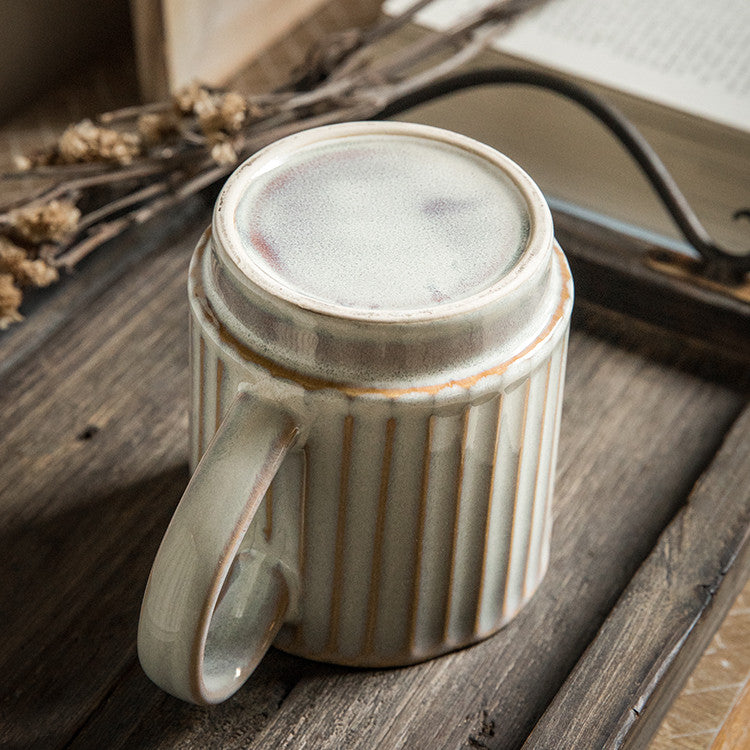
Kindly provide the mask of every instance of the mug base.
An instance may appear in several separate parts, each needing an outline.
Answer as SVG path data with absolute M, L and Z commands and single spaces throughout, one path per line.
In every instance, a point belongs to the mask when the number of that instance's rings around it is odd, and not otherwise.
M 298 626 L 287 624 L 283 626 L 272 645 L 284 653 L 318 662 L 350 667 L 375 669 L 404 667 L 422 663 L 477 644 L 490 638 L 506 627 L 524 608 L 533 597 L 538 585 L 527 598 L 520 602 L 514 610 L 505 614 L 498 624 L 487 630 L 472 635 L 459 641 L 443 641 L 428 648 L 421 648 L 406 646 L 399 650 L 380 650 L 376 648 L 356 653 L 347 653 L 342 649 L 328 649 L 314 650 L 307 647 L 302 629 Z M 543 572 L 539 581 L 539 585 L 545 576 Z

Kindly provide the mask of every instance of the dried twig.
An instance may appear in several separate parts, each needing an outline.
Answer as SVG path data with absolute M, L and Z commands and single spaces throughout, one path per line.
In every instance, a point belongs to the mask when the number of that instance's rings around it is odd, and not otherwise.
M 383 57 L 378 46 L 432 0 L 419 0 L 401 14 L 378 22 L 368 29 L 355 29 L 331 35 L 310 54 L 307 73 L 276 92 L 246 97 L 234 92 L 194 84 L 167 101 L 131 106 L 99 115 L 95 122 L 85 120 L 67 128 L 55 145 L 22 158 L 23 171 L 0 175 L 0 179 L 17 180 L 29 177 L 55 180 L 29 195 L 0 206 L 0 329 L 20 319 L 21 285 L 45 285 L 57 279 L 56 267 L 70 269 L 103 244 L 225 178 L 239 162 L 272 141 L 303 129 L 331 123 L 373 117 L 392 101 L 455 70 L 476 55 L 515 15 L 545 0 L 498 0 L 482 11 L 459 21 L 448 33 L 432 35 Z M 20 215 L 35 232 L 21 230 Z M 58 225 L 44 225 L 54 215 Z M 438 60 L 431 68 L 424 65 L 432 59 Z

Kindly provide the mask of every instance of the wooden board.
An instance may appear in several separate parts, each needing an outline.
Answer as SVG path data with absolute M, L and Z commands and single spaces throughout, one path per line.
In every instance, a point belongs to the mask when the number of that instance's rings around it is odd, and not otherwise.
M 750 566 L 750 407 L 733 427 L 717 456 L 688 497 L 688 501 L 664 531 L 645 563 L 634 577 L 580 661 L 524 745 L 529 750 L 553 747 L 642 747 L 661 721 L 666 709 L 690 673 L 717 626 L 747 580 Z M 619 717 L 614 721 L 601 722 L 602 715 Z
M 370 17 L 375 3 L 361 0 L 349 3 L 349 8 L 322 0 L 168 0 L 131 0 L 139 76 L 143 97 L 147 100 L 159 100 L 197 80 L 213 85 L 224 85 L 276 42 L 309 17 L 337 12 L 340 17 L 337 27 L 346 26 L 344 19 L 366 6 Z M 316 18 L 307 24 L 320 23 Z
M 740 393 L 648 359 L 649 344 L 635 352 L 578 330 L 572 336 L 560 458 L 552 568 L 535 602 L 501 634 L 471 649 L 405 670 L 357 671 L 312 664 L 273 652 L 239 696 L 212 711 L 188 706 L 164 695 L 143 676 L 136 663 L 134 641 L 141 593 L 158 542 L 186 481 L 187 335 L 186 264 L 207 212 L 172 243 L 143 257 L 113 286 L 99 291 L 42 345 L 4 376 L 0 402 L 3 438 L 0 447 L 2 579 L 11 582 L 3 597 L 0 673 L 3 677 L 0 740 L 13 746 L 55 746 L 74 739 L 77 747 L 140 747 L 156 725 L 166 728 L 158 746 L 206 746 L 221 726 L 224 746 L 372 747 L 377 744 L 455 747 L 493 729 L 495 746 L 519 746 L 554 696 L 704 466 L 708 464 L 745 400 Z
M 649 266 L 647 261 L 648 253 L 656 248 L 653 243 L 620 234 L 601 225 L 581 221 L 567 213 L 556 211 L 554 215 L 556 235 L 569 256 L 578 296 L 601 308 L 607 308 L 672 331 L 676 340 L 687 338 L 699 340 L 708 347 L 705 371 L 709 377 L 710 361 L 733 361 L 737 367 L 737 373 L 746 372 L 750 359 L 750 304 L 716 290 L 673 278 Z M 716 366 L 714 375 L 720 374 L 721 367 Z
M 686 746 L 693 750 L 728 750 L 750 746 L 750 579 L 733 605 L 678 696 L 669 708 L 649 746 L 649 750 L 683 750 Z
M 29 103 L 48 93 L 65 76 L 73 77 L 107 52 L 117 49 L 120 54 L 130 43 L 130 20 L 126 0 L 54 0 L 5 0 L 0 5 L 0 24 L 3 30 L 2 44 L 0 48 L 0 121 L 6 121 L 9 115 L 28 107 Z

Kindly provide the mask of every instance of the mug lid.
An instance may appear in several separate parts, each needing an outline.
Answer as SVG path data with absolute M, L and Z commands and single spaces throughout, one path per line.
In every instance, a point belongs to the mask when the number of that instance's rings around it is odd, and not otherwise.
M 302 308 L 336 317 L 385 322 L 428 320 L 464 313 L 485 305 L 535 274 L 549 260 L 552 242 L 552 220 L 542 193 L 522 169 L 495 150 L 469 138 L 437 128 L 398 122 L 340 123 L 297 133 L 263 149 L 240 166 L 223 188 L 214 217 L 214 232 L 236 276 Z
M 204 295 L 216 318 L 242 346 L 291 372 L 325 383 L 375 384 L 385 387 L 414 382 L 439 382 L 485 371 L 489 365 L 537 348 L 569 313 L 572 288 L 564 257 L 553 245 L 552 218 L 541 191 L 521 168 L 497 151 L 470 138 L 437 128 L 409 123 L 376 121 L 331 125 L 302 132 L 273 143 L 244 162 L 228 180 L 216 203 L 208 253 L 198 253 L 194 267 L 203 280 L 194 284 L 194 295 Z

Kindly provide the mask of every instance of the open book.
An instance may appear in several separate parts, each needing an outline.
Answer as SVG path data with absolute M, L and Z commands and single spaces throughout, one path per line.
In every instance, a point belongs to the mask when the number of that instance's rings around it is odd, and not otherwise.
M 707 3 L 700 0 L 553 0 L 518 20 L 473 66 L 520 64 L 564 75 L 598 92 L 627 115 L 641 129 L 666 164 L 703 223 L 719 243 L 740 254 L 750 250 L 750 221 L 732 218 L 737 211 L 750 207 L 750 1 L 735 0 Z M 577 105 L 551 93 L 527 87 L 495 86 L 455 94 L 406 113 L 401 118 L 426 122 L 464 132 L 493 145 L 521 164 L 540 185 L 553 206 L 628 231 L 678 238 L 679 234 L 627 153 L 601 125 Z M 447 30 L 457 19 L 488 5 L 487 0 L 437 0 L 417 15 L 416 22 L 402 31 L 402 43 L 433 30 Z M 410 4 L 412 0 L 388 0 L 384 12 L 396 13 Z

